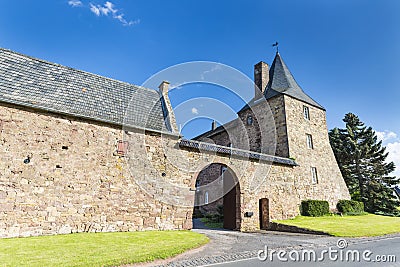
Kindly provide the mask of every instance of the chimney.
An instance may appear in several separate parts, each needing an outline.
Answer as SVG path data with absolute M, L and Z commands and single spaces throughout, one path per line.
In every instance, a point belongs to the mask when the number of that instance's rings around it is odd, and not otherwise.
M 217 124 L 215 120 L 214 121 L 213 119 L 212 124 L 211 130 L 213 131 L 217 128 Z
M 254 73 L 255 93 L 255 98 L 257 98 L 263 94 L 264 93 L 269 80 L 269 68 L 268 64 L 262 61 L 261 61 L 254 66 Z
M 161 95 L 161 99 L 163 102 L 163 107 L 164 117 L 166 121 L 167 127 L 173 132 L 178 134 L 178 130 L 174 113 L 170 100 L 168 96 L 169 87 L 170 83 L 167 81 L 163 81 L 159 86 L 159 92 Z
M 164 81 L 159 85 L 159 89 L 162 95 L 165 96 L 163 95 L 168 95 L 169 87 L 170 83 L 168 81 Z

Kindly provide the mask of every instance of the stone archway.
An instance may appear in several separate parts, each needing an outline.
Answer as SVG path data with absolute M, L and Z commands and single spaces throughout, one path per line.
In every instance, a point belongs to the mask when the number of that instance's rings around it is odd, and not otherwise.
M 234 171 L 224 164 L 218 163 L 212 163 L 201 170 L 198 175 L 196 181 L 195 203 L 193 213 L 193 217 L 205 216 L 218 218 L 218 214 L 220 216 L 223 224 L 223 228 L 233 230 L 240 230 L 241 222 L 241 208 L 240 188 L 239 181 Z

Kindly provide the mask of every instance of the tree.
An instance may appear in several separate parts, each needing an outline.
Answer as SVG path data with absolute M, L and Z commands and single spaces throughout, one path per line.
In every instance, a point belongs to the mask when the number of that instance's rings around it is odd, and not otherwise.
M 399 183 L 399 179 L 389 175 L 395 170 L 395 166 L 393 162 L 385 162 L 388 155 L 385 147 L 382 146 L 382 141 L 378 141 L 375 131 L 370 127 L 366 127 L 355 114 L 347 113 L 343 120 L 346 124 L 346 129 L 333 128 L 329 133 L 330 142 L 343 177 L 353 200 L 363 201 L 367 212 L 375 212 L 379 211 L 387 213 L 396 213 L 396 207 L 400 204 L 393 193 L 393 186 Z

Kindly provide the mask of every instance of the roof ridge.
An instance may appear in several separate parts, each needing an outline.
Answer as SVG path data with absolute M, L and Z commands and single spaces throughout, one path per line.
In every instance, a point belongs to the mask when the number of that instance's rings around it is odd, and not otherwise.
M 159 91 L 149 88 L 123 81 L 108 77 L 98 74 L 83 70 L 71 67 L 57 63 L 42 59 L 31 56 L 5 48 L 0 47 L 0 51 L 1 50 L 24 57 L 37 61 L 51 65 L 64 68 L 75 71 L 88 74 L 111 81 L 117 82 L 123 84 L 136 87 L 142 89 L 157 93 Z

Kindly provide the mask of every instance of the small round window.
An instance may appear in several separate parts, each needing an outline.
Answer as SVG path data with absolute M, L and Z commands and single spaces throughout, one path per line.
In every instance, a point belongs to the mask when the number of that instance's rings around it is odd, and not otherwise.
M 253 123 L 253 117 L 252 116 L 248 116 L 247 119 L 247 125 L 252 125 Z

